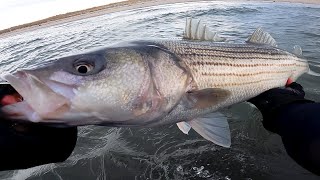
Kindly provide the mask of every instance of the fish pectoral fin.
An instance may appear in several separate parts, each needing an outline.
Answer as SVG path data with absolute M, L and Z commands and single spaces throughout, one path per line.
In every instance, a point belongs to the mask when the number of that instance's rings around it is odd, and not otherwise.
M 189 123 L 183 121 L 178 123 L 177 124 L 178 128 L 185 134 L 188 134 L 189 130 L 190 132 L 191 127 Z
M 227 40 L 224 38 L 219 36 L 216 32 L 212 32 L 206 25 L 202 24 L 201 20 L 200 20 L 189 18 L 186 19 L 186 24 L 184 34 L 184 36 L 183 36 L 185 39 L 194 40 L 208 41 L 221 42 Z
M 302 49 L 299 45 L 295 45 L 293 48 L 293 52 L 291 52 L 297 56 L 302 56 Z
M 218 145 L 225 147 L 230 147 L 231 143 L 231 138 L 228 121 L 227 122 L 227 117 L 222 114 L 218 112 L 214 112 L 209 114 L 208 114 L 203 117 L 199 118 L 197 118 L 189 122 L 190 126 L 199 134 L 204 138 Z
M 247 41 L 249 43 L 264 44 L 269 45 L 275 47 L 277 47 L 277 43 L 273 37 L 267 32 L 266 32 L 260 27 L 258 28 L 257 28 L 249 38 Z
M 231 95 L 230 91 L 218 88 L 208 88 L 206 89 L 195 91 L 187 92 L 185 98 L 186 102 L 185 102 L 187 107 L 191 109 L 197 108 L 200 109 L 208 108 L 213 106 L 219 104 L 224 101 Z

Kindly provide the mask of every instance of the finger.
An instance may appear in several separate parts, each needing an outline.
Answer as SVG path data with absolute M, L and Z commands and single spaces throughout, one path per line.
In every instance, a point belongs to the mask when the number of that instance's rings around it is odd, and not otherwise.
M 303 87 L 299 84 L 295 82 L 292 82 L 291 84 L 286 87 L 288 87 L 295 90 L 302 91 L 303 91 Z
M 287 90 L 289 90 L 293 93 L 303 98 L 304 98 L 305 94 L 305 93 L 302 86 L 299 84 L 294 82 L 290 84 L 287 88 Z

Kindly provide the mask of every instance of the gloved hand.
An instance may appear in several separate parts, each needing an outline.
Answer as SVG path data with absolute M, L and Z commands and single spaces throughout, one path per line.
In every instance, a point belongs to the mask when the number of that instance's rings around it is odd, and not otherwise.
M 263 118 L 263 126 L 268 130 L 272 132 L 277 133 L 277 131 L 275 123 L 277 117 L 282 108 L 283 108 L 288 105 L 293 103 L 297 103 L 314 102 L 303 98 L 305 97 L 305 93 L 302 86 L 299 84 L 295 82 L 294 82 L 284 88 L 275 88 L 267 91 L 247 101 L 253 104 L 259 109 L 262 114 Z
M 42 124 L 28 123 L 21 121 L 13 121 L 12 119 L 8 119 L 5 114 L 0 111 L 0 171 L 16 169 L 23 169 L 44 164 L 56 162 L 61 162 L 67 159 L 72 152 L 76 144 L 77 138 L 77 127 L 71 127 L 59 128 L 46 126 Z M 0 84 L 0 108 L 4 105 L 14 103 L 20 101 L 22 97 L 8 84 Z

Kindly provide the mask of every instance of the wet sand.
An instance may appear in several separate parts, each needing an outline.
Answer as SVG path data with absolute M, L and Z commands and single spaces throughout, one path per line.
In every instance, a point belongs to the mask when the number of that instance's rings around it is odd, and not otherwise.
M 18 34 L 24 32 L 55 25 L 77 20 L 88 18 L 114 12 L 143 7 L 159 5 L 164 4 L 179 3 L 195 1 L 197 0 L 129 0 L 126 1 L 105 5 L 91 8 L 79 11 L 71 12 L 65 14 L 61 14 L 41 20 L 16 26 L 6 29 L 0 31 L 0 38 L 2 38 Z M 320 4 L 320 0 L 260 0 L 262 2 L 288 2 L 295 3 L 316 4 Z M 237 2 L 242 2 L 259 1 L 259 0 L 222 0 L 224 1 Z

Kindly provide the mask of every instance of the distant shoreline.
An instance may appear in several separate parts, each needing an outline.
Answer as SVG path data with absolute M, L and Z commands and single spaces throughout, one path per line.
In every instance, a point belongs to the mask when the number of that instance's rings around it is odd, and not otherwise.
M 115 12 L 132 9 L 143 7 L 153 6 L 157 5 L 174 3 L 191 2 L 198 1 L 196 0 L 129 0 L 127 1 L 119 2 L 91 8 L 83 10 L 72 12 L 67 13 L 54 16 L 44 19 L 33 22 L 20 25 L 9 28 L 8 29 L 0 30 L 0 38 L 3 38 L 19 34 L 25 32 L 60 24 L 72 21 L 98 16 L 110 13 Z M 288 2 L 293 3 L 316 4 L 320 4 L 320 0 L 259 0 L 222 0 L 220 1 L 240 2 L 238 1 L 248 2 L 252 1 L 257 2 Z M 211 1 L 209 0 L 203 0 L 206 1 Z

